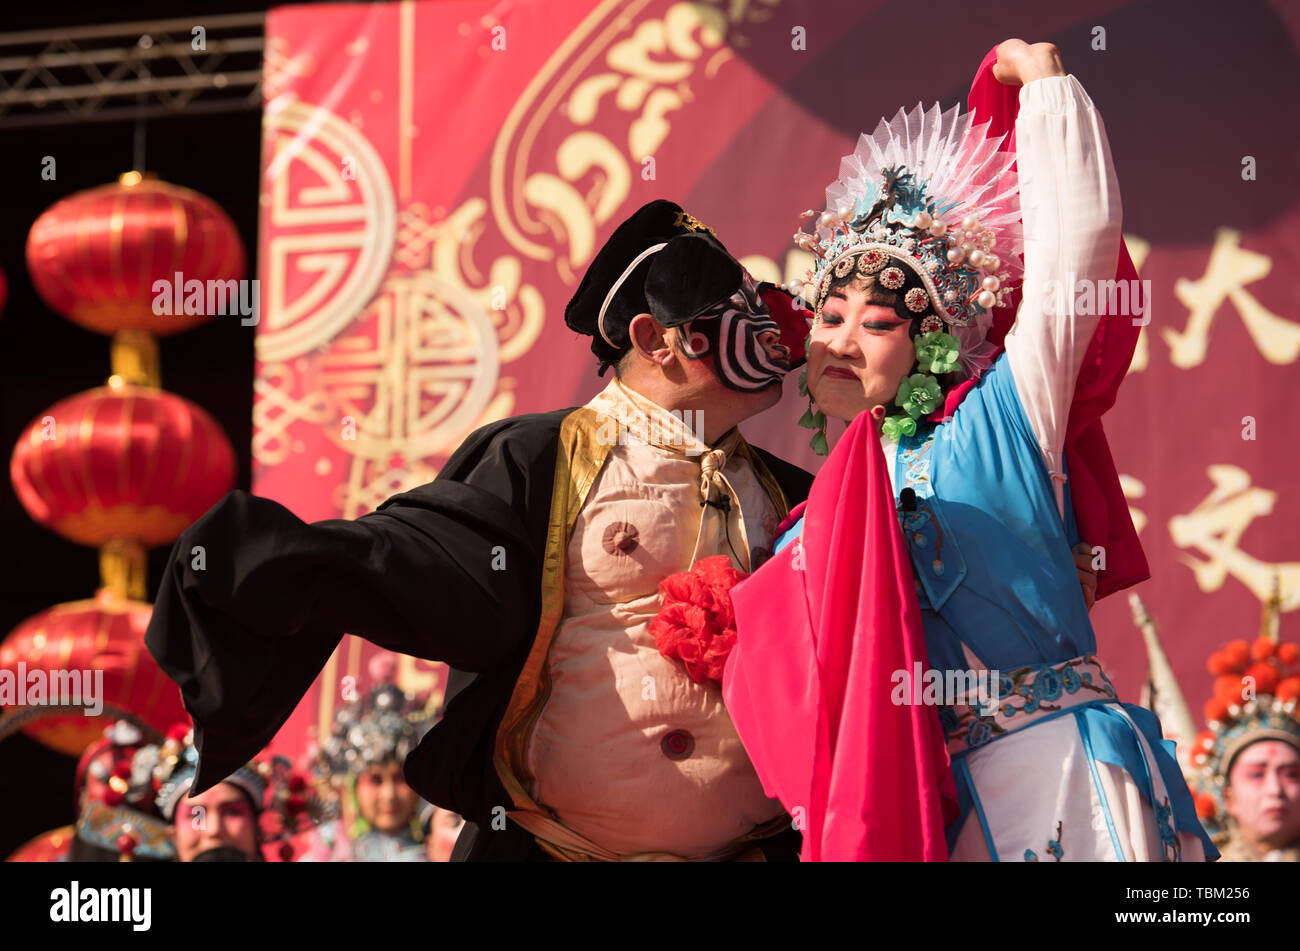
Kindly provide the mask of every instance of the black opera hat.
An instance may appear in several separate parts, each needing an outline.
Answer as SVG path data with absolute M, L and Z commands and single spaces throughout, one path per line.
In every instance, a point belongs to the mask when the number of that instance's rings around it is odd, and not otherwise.
M 600 372 L 616 361 L 631 347 L 627 328 L 636 313 L 650 313 L 663 327 L 681 326 L 731 297 L 742 287 L 743 270 L 710 229 L 673 202 L 660 199 L 644 205 L 617 228 L 592 261 L 580 285 L 565 309 L 566 326 L 593 339 L 591 349 L 601 362 Z

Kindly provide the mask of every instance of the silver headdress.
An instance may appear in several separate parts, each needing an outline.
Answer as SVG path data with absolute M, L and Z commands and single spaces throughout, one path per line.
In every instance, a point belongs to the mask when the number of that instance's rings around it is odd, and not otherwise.
M 989 366 L 993 348 L 987 342 L 994 307 L 1003 305 L 1011 288 L 1023 275 L 1023 244 L 1014 153 L 999 150 L 1006 136 L 987 137 L 988 121 L 976 126 L 973 114 L 960 112 L 956 105 L 945 112 L 936 104 L 926 111 L 919 103 L 910 113 L 901 109 L 891 121 L 882 120 L 871 137 L 863 133 L 854 152 L 841 160 L 838 178 L 826 188 L 826 211 L 805 211 L 804 217 L 818 216 L 816 234 L 795 233 L 796 244 L 820 258 L 810 277 L 816 321 L 834 280 L 851 274 L 874 275 L 885 288 L 903 288 L 906 268 L 920 283 L 907 291 L 904 303 L 915 315 L 925 314 L 922 332 L 945 330 L 960 342 L 958 362 L 966 378 L 976 378 Z
M 406 693 L 394 683 L 386 679 L 336 713 L 332 733 L 320 746 L 318 765 L 320 771 L 331 776 L 354 775 L 390 760 L 402 762 L 420 741 L 433 724 L 433 719 L 425 710 L 426 701 L 421 697 Z

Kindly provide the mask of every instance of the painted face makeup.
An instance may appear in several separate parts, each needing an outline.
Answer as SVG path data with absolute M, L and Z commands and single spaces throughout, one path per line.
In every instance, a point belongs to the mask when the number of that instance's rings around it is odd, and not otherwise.
M 780 327 L 769 314 L 758 293 L 756 284 L 747 274 L 742 287 L 725 302 L 698 317 L 682 328 L 683 347 L 688 357 L 696 360 L 714 356 L 714 371 L 724 385 L 739 391 L 752 392 L 761 390 L 780 382 L 789 370 L 790 356 L 789 349 L 780 343 Z

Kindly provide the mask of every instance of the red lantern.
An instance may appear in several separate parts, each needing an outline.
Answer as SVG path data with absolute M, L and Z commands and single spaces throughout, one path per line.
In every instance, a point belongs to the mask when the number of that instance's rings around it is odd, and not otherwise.
M 27 242 L 27 263 L 35 289 L 51 308 L 79 325 L 107 335 L 120 330 L 141 330 L 164 336 L 201 324 L 207 316 L 154 314 L 155 281 L 173 283 L 178 272 L 185 282 L 240 280 L 245 273 L 245 256 L 235 225 L 220 207 L 197 192 L 130 172 L 117 182 L 80 192 L 54 204 L 34 222 Z
M 242 313 L 246 295 L 230 294 L 244 275 L 245 256 L 233 223 L 217 205 L 193 191 L 128 173 L 117 183 L 81 192 L 53 205 L 35 222 L 28 237 L 27 260 L 34 287 L 52 308 L 79 325 L 112 336 L 110 384 L 55 403 L 21 435 L 11 458 L 11 476 L 17 495 L 33 519 L 73 542 L 100 547 L 103 587 L 94 599 L 60 605 L 24 621 L 0 645 L 0 668 L 16 675 L 43 672 L 45 683 L 63 683 L 47 676 L 57 671 L 100 673 L 105 716 L 127 712 L 160 729 L 186 716 L 179 694 L 142 646 L 152 608 L 145 600 L 145 548 L 169 543 L 234 484 L 234 451 L 211 416 L 186 399 L 158 390 L 157 336 L 189 329 L 213 314 L 212 301 Z M 8 722 L 48 747 L 75 755 L 102 735 L 104 717 L 61 712 L 39 717 L 40 708 L 60 701 L 59 697 L 15 699 L 36 712 Z M 187 293 L 194 281 L 203 289 L 201 313 L 176 313 L 177 283 Z
M 95 672 L 102 672 L 102 688 L 95 698 L 105 706 L 102 715 L 58 714 L 35 720 L 23 726 L 23 732 L 43 745 L 76 757 L 102 734 L 113 713 L 129 712 L 162 732 L 168 725 L 187 717 L 178 688 L 164 674 L 142 644 L 152 611 L 149 603 L 119 597 L 103 589 L 94 598 L 58 605 L 22 621 L 0 645 L 0 669 L 12 672 L 16 682 L 21 672 L 29 685 L 33 671 L 40 671 L 46 685 L 55 683 L 48 676 L 52 671 L 92 672 L 91 689 L 95 689 Z M 41 703 L 48 705 L 57 699 L 47 689 Z
M 56 403 L 22 433 L 11 459 L 11 477 L 19 498 L 33 519 L 75 543 L 97 547 L 114 540 L 127 540 L 146 547 L 168 543 L 205 512 L 234 484 L 235 464 L 232 446 L 216 422 L 197 405 L 165 391 L 126 384 L 89 390 Z

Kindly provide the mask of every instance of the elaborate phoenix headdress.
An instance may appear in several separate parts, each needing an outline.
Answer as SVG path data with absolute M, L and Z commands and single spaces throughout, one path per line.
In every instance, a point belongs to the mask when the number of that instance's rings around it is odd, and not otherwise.
M 977 378 L 990 364 L 993 347 L 986 342 L 994 307 L 1005 304 L 1007 293 L 1023 274 L 1023 238 L 1013 153 L 1001 150 L 1005 136 L 987 137 L 988 121 L 976 125 L 974 114 L 918 105 L 909 112 L 901 109 L 891 121 L 882 120 L 873 135 L 862 135 L 854 152 L 842 159 L 837 180 L 826 188 L 826 210 L 818 217 L 816 234 L 796 233 L 796 244 L 820 258 L 810 277 L 813 303 L 817 320 L 833 281 L 854 271 L 874 276 L 889 290 L 915 284 L 903 296 L 908 310 L 924 317 L 922 332 L 945 330 L 959 341 L 958 363 L 966 378 Z

